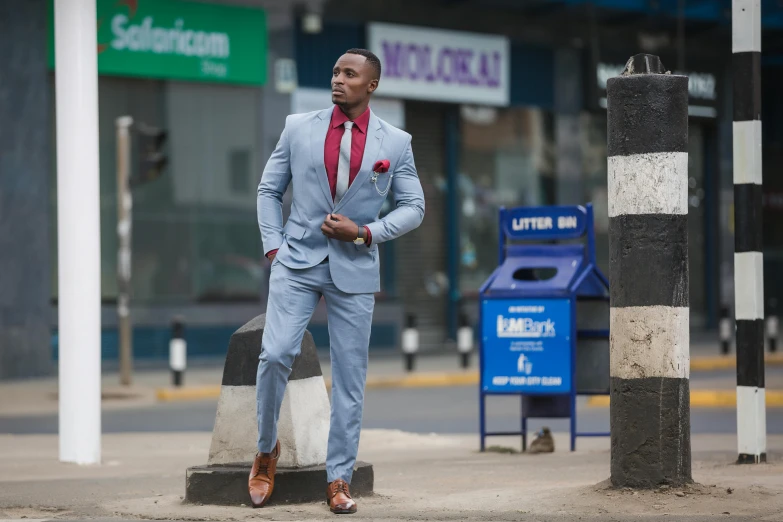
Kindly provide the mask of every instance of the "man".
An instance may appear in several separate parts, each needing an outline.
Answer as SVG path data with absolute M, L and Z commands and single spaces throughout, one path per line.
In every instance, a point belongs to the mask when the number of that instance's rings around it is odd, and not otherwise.
M 338 59 L 331 74 L 333 108 L 288 117 L 279 141 L 264 170 L 258 189 L 258 218 L 265 254 L 272 262 L 266 320 L 257 377 L 258 450 L 248 483 L 253 507 L 262 507 L 271 496 L 280 445 L 277 439 L 277 421 L 291 367 L 300 350 L 303 335 L 315 307 L 323 295 L 326 304 L 332 367 L 331 415 L 327 451 L 327 498 L 333 513 L 356 513 L 349 489 L 359 443 L 374 297 L 380 286 L 378 244 L 392 240 L 420 226 L 426 206 L 413 159 L 410 135 L 382 121 L 369 108 L 370 99 L 381 77 L 381 63 L 372 52 L 362 49 L 350 49 Z M 294 183 L 290 217 L 283 227 L 282 197 L 290 183 Z M 396 208 L 382 219 L 377 219 L 388 190 L 393 191 Z

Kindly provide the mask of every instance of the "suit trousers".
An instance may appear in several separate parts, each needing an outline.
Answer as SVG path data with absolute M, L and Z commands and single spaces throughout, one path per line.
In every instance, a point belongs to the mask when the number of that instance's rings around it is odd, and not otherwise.
M 295 357 L 300 353 L 303 336 L 317 304 L 322 296 L 326 303 L 332 372 L 331 411 L 326 466 L 328 482 L 341 478 L 350 484 L 357 455 L 361 428 L 368 359 L 368 351 L 375 297 L 372 293 L 351 294 L 340 291 L 332 281 L 328 261 L 305 269 L 290 269 L 274 258 L 271 269 L 267 310 L 257 377 L 258 452 L 272 452 L 277 440 L 277 424 L 285 390 Z

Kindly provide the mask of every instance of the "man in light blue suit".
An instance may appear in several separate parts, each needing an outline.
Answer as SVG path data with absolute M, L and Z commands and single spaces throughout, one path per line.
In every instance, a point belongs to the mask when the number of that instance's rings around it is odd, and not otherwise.
M 305 114 L 288 116 L 281 137 L 265 168 L 258 189 L 257 210 L 264 251 L 272 261 L 266 320 L 257 377 L 258 451 L 248 482 L 253 507 L 262 507 L 272 494 L 276 465 L 280 450 L 277 433 L 278 416 L 293 362 L 299 352 L 304 332 L 318 302 L 323 295 L 327 309 L 332 368 L 331 418 L 327 452 L 327 496 L 333 513 L 352 513 L 357 510 L 349 490 L 359 442 L 375 291 L 380 291 L 378 244 L 397 238 L 421 225 L 426 205 L 414 163 L 410 135 L 378 118 L 369 108 L 370 97 L 380 82 L 381 63 L 371 51 L 353 48 L 338 59 L 332 71 L 332 108 Z M 283 224 L 282 197 L 289 185 L 293 183 L 293 200 L 289 219 Z M 379 220 L 379 212 L 389 190 L 394 194 L 395 209 Z

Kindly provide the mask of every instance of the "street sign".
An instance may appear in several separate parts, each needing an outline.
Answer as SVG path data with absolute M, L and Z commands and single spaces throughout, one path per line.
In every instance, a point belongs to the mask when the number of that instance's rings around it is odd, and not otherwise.
M 571 239 L 582 237 L 585 233 L 587 220 L 585 208 L 580 206 L 548 206 L 544 207 L 522 207 L 505 210 L 501 213 L 502 225 L 507 236 L 514 239 L 541 240 Z
M 484 364 L 481 383 L 484 392 L 536 394 L 567 393 L 571 391 L 571 299 L 488 299 L 483 301 L 482 326 Z

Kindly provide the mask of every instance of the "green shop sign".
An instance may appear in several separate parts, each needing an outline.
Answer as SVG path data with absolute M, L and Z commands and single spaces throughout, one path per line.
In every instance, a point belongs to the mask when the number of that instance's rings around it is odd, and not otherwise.
M 99 74 L 254 85 L 263 85 L 266 80 L 267 35 L 265 13 L 261 9 L 170 0 L 97 0 L 97 46 Z M 54 2 L 49 0 L 49 66 L 54 69 Z

